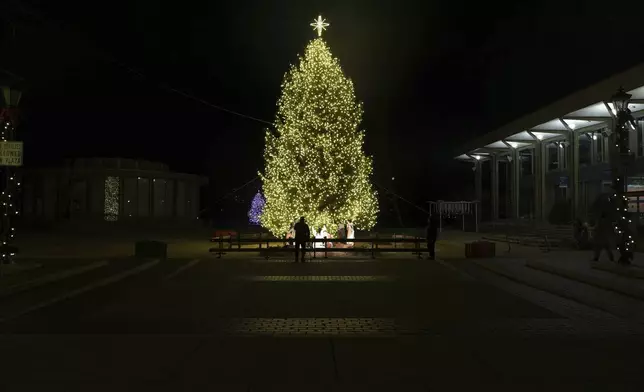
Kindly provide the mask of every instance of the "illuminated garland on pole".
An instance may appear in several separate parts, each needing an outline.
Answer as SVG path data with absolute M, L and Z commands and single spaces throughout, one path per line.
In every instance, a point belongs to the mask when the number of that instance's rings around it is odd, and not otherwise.
M 265 203 L 264 197 L 262 196 L 261 192 L 257 192 L 257 193 L 253 198 L 251 202 L 251 206 L 248 212 L 249 223 L 253 225 L 259 225 L 261 216 Z
M 20 183 L 17 177 L 15 168 L 10 166 L 4 166 L 2 172 L 2 181 L 3 189 L 0 194 L 0 201 L 2 204 L 0 209 L 2 216 L 0 216 L 2 245 L 0 248 L 0 263 L 12 263 L 18 248 L 11 245 L 16 235 L 16 231 L 11 218 L 19 215 L 18 203 Z M 0 123 L 2 127 L 0 135 L 0 143 L 5 143 L 14 139 L 15 135 L 15 125 L 9 110 L 5 110 L 0 117 Z
M 615 135 L 616 141 L 617 154 L 615 154 L 616 161 L 613 165 L 613 179 L 614 199 L 617 215 L 614 229 L 618 237 L 618 241 L 617 246 L 620 253 L 619 263 L 628 266 L 633 258 L 633 254 L 635 247 L 635 242 L 631 228 L 632 220 L 628 211 L 627 180 L 628 166 L 633 158 L 629 146 L 630 133 L 628 128 L 632 126 L 633 119 L 628 108 L 631 95 L 625 92 L 621 88 L 612 98 L 613 103 L 616 113 Z
M 372 159 L 364 154 L 363 147 L 365 133 L 359 130 L 363 112 L 361 103 L 356 100 L 353 83 L 344 75 L 337 59 L 333 57 L 323 38 L 316 38 L 309 43 L 297 66 L 292 66 L 284 79 L 275 122 L 275 131 L 266 131 L 265 169 L 261 176 L 266 203 L 261 218 L 261 224 L 277 237 L 284 237 L 294 220 L 304 216 L 312 229 L 334 228 L 351 220 L 360 230 L 374 227 L 378 210 L 376 194 L 371 185 Z M 320 36 L 328 25 L 320 16 L 312 25 Z

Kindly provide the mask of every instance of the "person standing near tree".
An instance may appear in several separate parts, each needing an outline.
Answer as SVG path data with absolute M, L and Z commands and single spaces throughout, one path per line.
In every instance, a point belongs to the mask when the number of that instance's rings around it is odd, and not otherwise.
M 435 260 L 435 244 L 437 239 L 438 231 L 438 224 L 434 216 L 430 216 L 428 220 L 428 224 L 426 230 L 426 234 L 427 246 L 430 260 Z
M 295 262 L 299 261 L 298 260 L 298 254 L 301 246 L 301 262 L 304 263 L 305 259 L 305 253 L 306 243 L 310 237 L 310 231 L 309 227 L 306 223 L 304 217 L 301 217 L 299 221 L 294 225 L 295 235 Z
M 593 261 L 599 261 L 602 250 L 606 250 L 610 262 L 615 261 L 611 250 L 615 233 L 614 231 L 613 222 L 610 221 L 605 213 L 602 213 L 594 229 L 594 239 L 593 243 L 594 247 L 594 254 Z

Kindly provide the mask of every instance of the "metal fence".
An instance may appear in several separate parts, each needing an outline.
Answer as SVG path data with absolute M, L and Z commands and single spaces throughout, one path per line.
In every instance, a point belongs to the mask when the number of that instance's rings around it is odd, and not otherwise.
M 370 258 L 376 258 L 376 255 L 384 252 L 395 253 L 395 252 L 416 254 L 420 260 L 427 239 L 421 237 L 409 238 L 402 238 L 395 236 L 391 238 L 349 239 L 350 240 L 341 239 L 337 240 L 331 239 L 309 239 L 306 244 L 305 251 L 313 254 L 315 258 L 319 253 L 326 259 L 329 253 L 341 252 L 344 253 L 359 253 L 370 254 Z M 270 253 L 295 253 L 294 240 L 274 239 L 261 239 L 243 238 L 240 236 L 224 238 L 222 237 L 210 239 L 218 245 L 209 249 L 211 253 L 215 254 L 220 258 L 227 253 L 248 253 L 259 252 L 264 253 L 266 259 L 268 259 Z M 347 243 L 345 242 L 369 244 L 367 247 L 350 247 L 344 248 L 326 247 L 330 243 Z M 317 248 L 311 245 L 317 243 L 324 243 L 324 248 Z M 271 244 L 281 244 L 282 246 L 271 246 Z M 404 246 L 411 243 L 413 247 Z M 250 246 L 247 245 L 255 245 L 258 247 Z

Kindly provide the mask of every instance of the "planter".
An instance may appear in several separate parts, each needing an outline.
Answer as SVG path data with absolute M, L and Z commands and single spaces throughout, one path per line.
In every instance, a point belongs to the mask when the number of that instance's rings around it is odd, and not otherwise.
M 495 257 L 495 243 L 488 241 L 474 241 L 476 242 L 465 243 L 465 258 L 490 258 Z

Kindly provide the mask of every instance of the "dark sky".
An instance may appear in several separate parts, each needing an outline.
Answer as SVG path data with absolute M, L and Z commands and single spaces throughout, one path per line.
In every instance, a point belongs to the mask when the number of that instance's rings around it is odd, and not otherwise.
M 587 85 L 642 61 L 644 14 L 638 1 L 616 3 L 557 1 L 536 2 L 385 1 L 213 1 L 116 0 L 99 4 L 87 1 L 3 0 L 0 6 L 2 54 L 0 67 L 25 78 L 23 137 L 26 142 L 26 164 L 40 165 L 75 156 L 113 156 L 138 157 L 165 162 L 175 169 L 203 174 L 215 179 L 215 194 L 222 194 L 252 178 L 262 166 L 264 124 L 224 113 L 167 91 L 163 85 L 179 89 L 217 105 L 269 121 L 273 119 L 282 76 L 315 35 L 308 25 L 320 12 L 331 24 L 324 36 L 348 76 L 354 81 L 358 98 L 364 101 L 368 152 L 375 157 L 375 181 L 387 185 L 395 175 L 397 191 L 415 202 L 439 198 L 467 198 L 463 191 L 472 181 L 472 171 L 451 161 L 458 144 Z

